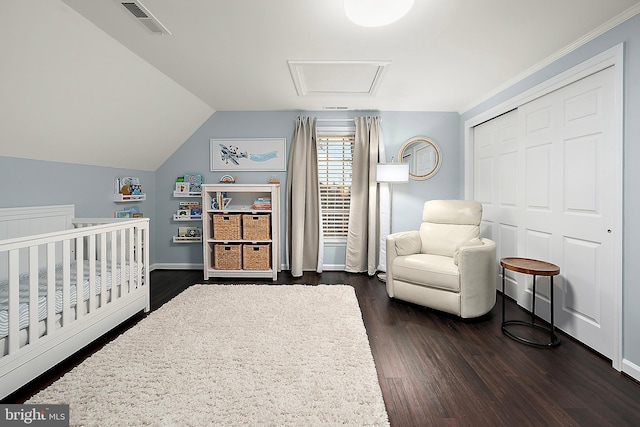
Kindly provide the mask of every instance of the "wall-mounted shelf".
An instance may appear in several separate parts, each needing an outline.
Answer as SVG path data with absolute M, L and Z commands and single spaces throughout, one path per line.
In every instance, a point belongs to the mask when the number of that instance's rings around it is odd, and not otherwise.
M 173 215 L 173 220 L 176 221 L 186 221 L 184 222 L 191 221 L 202 221 L 202 216 L 181 215 L 175 214 Z
M 146 194 L 131 194 L 127 195 L 123 194 L 114 194 L 113 197 L 113 201 L 117 203 L 137 202 L 146 200 Z
M 176 243 L 198 243 L 202 242 L 202 237 L 187 237 L 173 236 L 173 242 Z
M 188 198 L 186 197 L 200 198 L 202 194 L 201 192 L 186 192 L 174 191 L 173 195 L 175 197 Z

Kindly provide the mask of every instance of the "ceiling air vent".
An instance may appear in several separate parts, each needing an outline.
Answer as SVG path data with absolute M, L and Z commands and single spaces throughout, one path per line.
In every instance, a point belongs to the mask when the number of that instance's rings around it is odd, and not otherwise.
M 135 18 L 154 34 L 167 35 L 171 35 L 168 29 L 158 21 L 156 17 L 138 0 L 133 1 L 120 2 Z

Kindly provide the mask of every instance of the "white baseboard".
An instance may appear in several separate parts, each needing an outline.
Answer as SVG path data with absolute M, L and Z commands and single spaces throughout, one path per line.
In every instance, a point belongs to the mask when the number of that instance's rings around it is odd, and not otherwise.
M 345 266 L 343 263 L 342 265 L 336 264 L 324 264 L 323 267 L 323 271 L 345 271 Z
M 640 381 L 640 366 L 637 365 L 633 363 L 626 359 L 623 359 L 622 364 L 622 372 L 623 372 L 638 381 Z
M 156 263 L 151 265 L 150 271 L 157 269 L 182 270 L 203 270 L 203 264 L 183 263 Z

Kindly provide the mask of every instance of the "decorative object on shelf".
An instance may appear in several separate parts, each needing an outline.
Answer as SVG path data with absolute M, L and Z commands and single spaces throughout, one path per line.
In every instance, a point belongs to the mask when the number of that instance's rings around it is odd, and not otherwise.
M 189 201 L 187 202 L 180 202 L 179 208 L 174 215 L 174 220 L 179 221 L 202 220 L 202 207 L 200 201 Z
M 176 180 L 174 195 L 178 197 L 187 196 L 200 196 L 201 192 L 202 178 L 202 174 L 186 174 L 179 177 Z
M 201 186 L 203 182 L 203 179 L 201 174 L 185 174 L 183 178 L 183 179 L 185 183 L 189 183 L 189 190 L 187 191 L 194 193 L 200 193 L 201 191 Z
M 235 183 L 236 181 L 236 177 L 229 175 L 224 175 L 220 178 L 219 182 L 222 183 Z
M 189 184 L 184 182 L 176 182 L 175 189 L 176 192 L 183 193 L 188 193 L 189 191 Z
M 174 236 L 173 241 L 177 243 L 182 242 L 200 242 L 202 239 L 202 228 L 198 227 L 178 227 L 178 236 Z
M 139 212 L 139 207 L 135 206 L 133 207 L 126 207 L 124 208 L 120 211 L 115 211 L 114 213 L 114 217 L 117 218 L 142 218 L 143 214 Z
M 118 202 L 130 202 L 146 200 L 146 196 L 143 192 L 142 184 L 141 185 L 138 177 L 116 177 L 114 180 L 114 192 L 113 201 Z
M 257 138 L 253 139 L 210 139 L 210 165 L 211 171 L 262 171 L 266 170 L 281 171 L 286 171 L 286 138 Z
M 399 151 L 399 162 L 409 165 L 409 177 L 414 180 L 425 180 L 430 178 L 438 172 L 442 162 L 442 157 L 440 149 L 437 143 L 433 140 L 426 137 L 419 136 L 408 139 L 402 146 Z
M 269 184 L 279 184 L 280 182 L 279 178 L 274 176 L 271 176 L 268 181 Z

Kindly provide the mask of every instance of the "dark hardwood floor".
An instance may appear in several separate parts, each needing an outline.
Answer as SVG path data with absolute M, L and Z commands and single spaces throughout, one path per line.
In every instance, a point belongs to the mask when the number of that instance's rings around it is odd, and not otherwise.
M 294 278 L 287 272 L 282 272 L 277 282 L 269 280 L 211 280 L 207 283 L 322 284 L 348 284 L 355 288 L 367 331 L 391 425 L 398 426 L 640 426 L 640 383 L 612 369 L 609 361 L 560 332 L 561 345 L 552 349 L 539 349 L 518 343 L 503 335 L 500 328 L 502 303 L 500 298 L 491 313 L 479 319 L 465 320 L 418 306 L 388 298 L 383 284 L 374 277 L 341 272 L 307 273 L 301 278 Z M 144 317 L 140 314 L 83 351 L 4 400 L 5 403 L 21 403 L 77 364 Z M 204 282 L 201 271 L 155 270 L 152 274 L 152 310 L 156 309 L 192 284 Z M 506 309 L 508 318 L 529 318 L 513 301 L 507 300 Z

